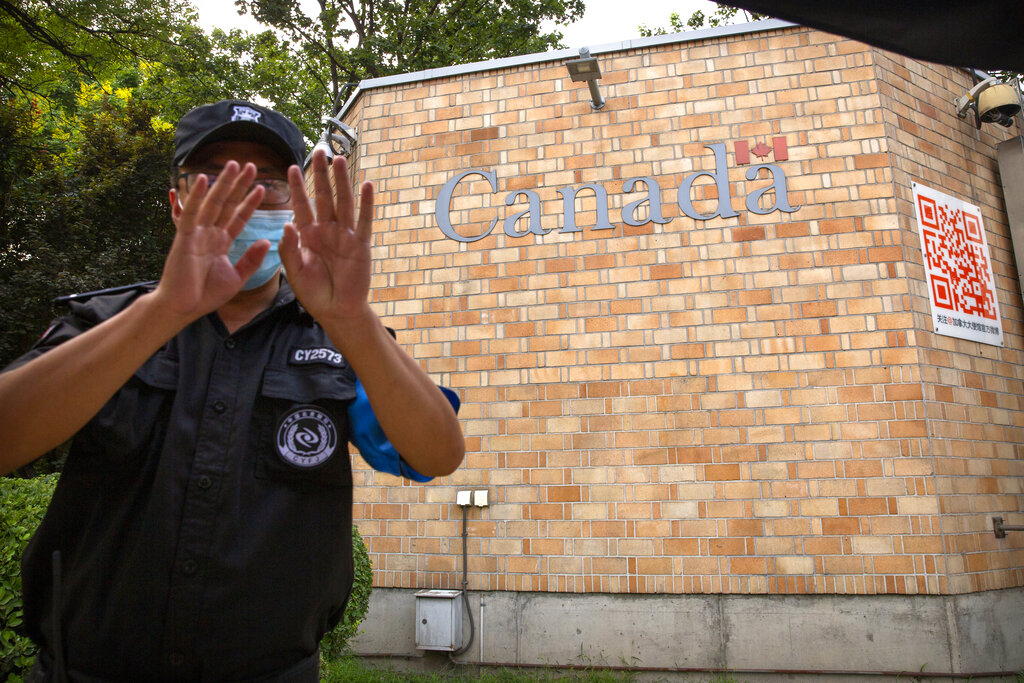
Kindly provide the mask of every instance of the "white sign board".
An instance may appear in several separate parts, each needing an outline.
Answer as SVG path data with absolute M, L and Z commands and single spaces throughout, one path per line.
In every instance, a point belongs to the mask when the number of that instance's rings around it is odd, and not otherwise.
M 1002 329 L 989 251 L 980 209 L 936 190 L 914 183 L 913 192 L 935 333 L 999 346 L 1003 345 Z

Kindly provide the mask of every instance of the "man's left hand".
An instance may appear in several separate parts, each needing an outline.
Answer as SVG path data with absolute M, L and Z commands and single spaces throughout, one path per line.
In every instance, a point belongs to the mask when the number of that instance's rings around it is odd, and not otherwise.
M 286 225 L 279 246 L 279 253 L 290 284 L 296 296 L 311 315 L 323 324 L 330 320 L 342 323 L 366 318 L 370 311 L 368 301 L 371 267 L 370 243 L 374 203 L 372 183 L 366 182 L 361 187 L 358 216 L 345 158 L 337 155 L 329 165 L 323 150 L 316 150 L 312 158 L 315 211 L 306 192 L 301 171 L 293 165 L 288 172 L 294 216 L 293 222 Z M 329 173 L 333 175 L 336 192 L 332 190 Z

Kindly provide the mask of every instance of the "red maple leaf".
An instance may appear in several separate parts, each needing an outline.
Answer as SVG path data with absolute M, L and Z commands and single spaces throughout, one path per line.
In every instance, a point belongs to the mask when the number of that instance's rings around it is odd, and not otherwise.
M 772 152 L 772 148 L 767 146 L 763 141 L 759 141 L 755 147 L 751 151 L 754 155 L 760 158 L 764 158 L 770 153 Z

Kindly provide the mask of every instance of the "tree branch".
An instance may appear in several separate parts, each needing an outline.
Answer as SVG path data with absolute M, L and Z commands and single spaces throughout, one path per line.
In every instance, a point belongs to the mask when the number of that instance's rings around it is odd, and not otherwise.
M 6 0 L 0 0 L 0 10 L 8 15 L 25 30 L 29 37 L 36 41 L 48 46 L 55 50 L 70 61 L 86 75 L 94 76 L 85 64 L 86 56 L 73 51 L 69 45 L 41 25 L 34 17 L 30 16 L 28 12 Z

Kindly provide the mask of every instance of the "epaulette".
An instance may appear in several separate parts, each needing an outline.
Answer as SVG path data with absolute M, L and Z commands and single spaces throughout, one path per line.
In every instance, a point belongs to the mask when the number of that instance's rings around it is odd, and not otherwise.
M 57 297 L 53 301 L 53 305 L 69 305 L 73 302 L 83 302 L 97 296 L 116 294 L 134 291 L 142 291 L 152 289 L 159 281 L 153 280 L 115 287 Z

